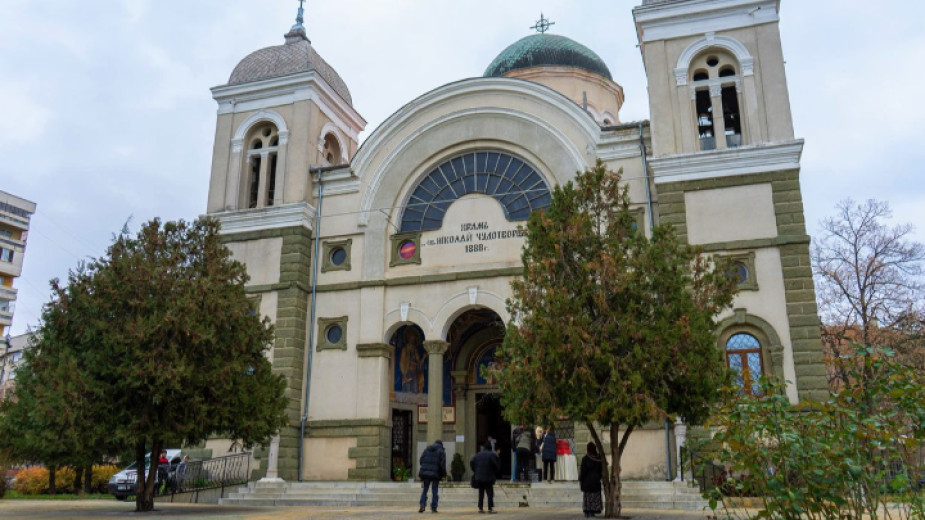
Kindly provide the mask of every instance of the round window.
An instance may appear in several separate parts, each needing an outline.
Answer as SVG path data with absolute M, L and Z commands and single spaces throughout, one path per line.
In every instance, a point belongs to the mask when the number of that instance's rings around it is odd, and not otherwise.
M 406 240 L 401 243 L 399 247 L 399 253 L 400 257 L 404 260 L 408 260 L 412 259 L 415 255 L 417 251 L 417 247 L 416 243 L 412 240 Z
M 340 266 L 344 264 L 347 259 L 347 253 L 345 249 L 341 247 L 336 247 L 331 250 L 330 255 L 330 261 L 332 265 L 336 266 Z
M 715 56 L 711 56 L 706 59 L 707 64 L 711 67 L 716 67 L 719 63 L 719 59 Z
M 332 344 L 336 344 L 340 342 L 343 336 L 343 330 L 341 326 L 336 324 L 328 327 L 326 331 L 325 336 L 328 342 Z
M 732 273 L 734 277 L 735 275 L 737 285 L 740 285 L 748 281 L 749 277 L 749 272 L 747 267 L 744 263 L 740 262 L 736 262 L 732 268 Z

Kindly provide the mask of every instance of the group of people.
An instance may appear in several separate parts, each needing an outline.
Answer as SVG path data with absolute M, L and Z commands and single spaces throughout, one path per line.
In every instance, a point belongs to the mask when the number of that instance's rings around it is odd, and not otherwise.
M 555 474 L 556 438 L 549 428 L 543 435 L 539 435 L 521 425 L 515 431 L 512 444 L 517 455 L 516 464 L 524 470 L 523 474 L 526 481 L 528 467 L 535 453 L 540 453 L 543 461 L 543 473 L 546 477 L 547 483 L 551 483 Z M 500 459 L 491 439 L 481 446 L 481 451 L 470 460 L 470 468 L 473 474 L 471 482 L 472 487 L 478 489 L 478 513 L 494 514 L 494 485 L 501 476 L 501 466 Z M 587 519 L 603 511 L 602 490 L 603 462 L 596 445 L 590 441 L 587 446 L 587 454 L 582 458 L 579 473 L 580 488 L 583 493 L 583 512 Z M 438 439 L 424 451 L 420 458 L 420 468 L 418 476 L 422 481 L 419 514 L 426 510 L 428 489 L 431 490 L 431 511 L 437 513 L 439 482 L 446 477 L 446 456 L 442 441 Z M 488 509 L 484 510 L 484 500 L 487 495 Z M 516 469 L 511 472 L 516 475 Z
M 182 491 L 187 467 L 189 463 L 189 456 L 185 455 L 181 458 L 176 456 L 172 462 L 167 457 L 167 449 L 162 450 L 158 460 L 157 477 L 157 485 L 156 494 L 166 494 L 170 491 L 175 492 Z
M 534 431 L 521 424 L 512 431 L 512 445 L 514 453 L 511 481 L 529 482 L 536 456 L 539 456 L 542 462 L 542 470 L 539 481 L 545 479 L 550 484 L 555 478 L 555 466 L 557 458 L 557 440 L 552 428 L 547 428 L 544 433 L 543 427 L 538 427 Z

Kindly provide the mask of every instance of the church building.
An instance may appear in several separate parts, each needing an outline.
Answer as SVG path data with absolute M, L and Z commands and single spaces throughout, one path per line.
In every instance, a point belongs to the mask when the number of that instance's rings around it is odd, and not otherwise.
M 622 87 L 598 54 L 575 40 L 550 33 L 544 18 L 533 33 L 500 50 L 481 77 L 461 79 L 425 93 L 400 108 L 359 142 L 367 123 L 354 106 L 348 85 L 314 48 L 299 17 L 280 45 L 253 51 L 234 68 L 226 84 L 211 89 L 218 109 L 207 213 L 221 222 L 224 240 L 251 275 L 247 289 L 260 313 L 275 323 L 275 341 L 269 355 L 276 372 L 286 377 L 289 423 L 259 456 L 260 474 L 290 480 L 389 480 L 397 467 L 414 468 L 423 447 L 440 437 L 449 456 L 459 451 L 467 462 L 489 435 L 508 449 L 511 429 L 504 417 L 495 382 L 483 376 L 503 338 L 511 280 L 522 273 L 523 225 L 530 213 L 548 206 L 552 189 L 602 160 L 610 171 L 622 169 L 642 231 L 658 223 L 674 225 L 683 240 L 733 260 L 740 286 L 732 309 L 718 318 L 716 345 L 749 393 L 762 373 L 785 379 L 791 401 L 821 395 L 826 386 L 799 177 L 803 141 L 794 136 L 779 30 L 780 0 L 644 0 L 633 12 L 648 82 L 650 121 L 621 122 Z M 624 462 L 624 477 L 665 479 L 665 467 L 676 466 L 673 427 L 659 424 L 633 434 Z M 579 422 L 561 421 L 557 434 L 579 446 L 588 439 Z M 502 449 L 505 472 L 510 472 L 510 450 Z

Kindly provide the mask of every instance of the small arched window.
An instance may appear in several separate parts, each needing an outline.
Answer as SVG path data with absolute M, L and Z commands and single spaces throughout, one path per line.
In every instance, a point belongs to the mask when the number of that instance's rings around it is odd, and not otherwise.
M 247 166 L 247 208 L 259 208 L 273 205 L 276 193 L 276 174 L 278 155 L 279 133 L 275 125 L 268 123 L 256 126 L 249 134 L 246 162 Z
M 323 148 L 322 152 L 323 156 L 322 158 L 326 165 L 334 165 L 342 163 L 342 150 L 339 141 L 333 133 L 327 133 L 324 138 Z
M 735 383 L 741 388 L 743 393 L 750 395 L 762 395 L 759 379 L 764 376 L 764 365 L 761 344 L 756 337 L 748 333 L 741 332 L 732 335 L 726 340 L 725 349 L 725 354 L 727 365 L 735 374 Z

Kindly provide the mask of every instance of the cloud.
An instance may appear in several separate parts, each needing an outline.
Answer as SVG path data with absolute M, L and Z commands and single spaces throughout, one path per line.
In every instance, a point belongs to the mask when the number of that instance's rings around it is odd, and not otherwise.
M 3 117 L 0 117 L 0 141 L 4 141 L 8 144 L 26 144 L 42 138 L 53 116 L 52 110 L 34 100 L 33 96 L 28 93 L 36 91 L 27 85 L 19 85 L 15 83 L 4 82 L 0 84 L 0 97 L 4 104 L 4 110 Z

